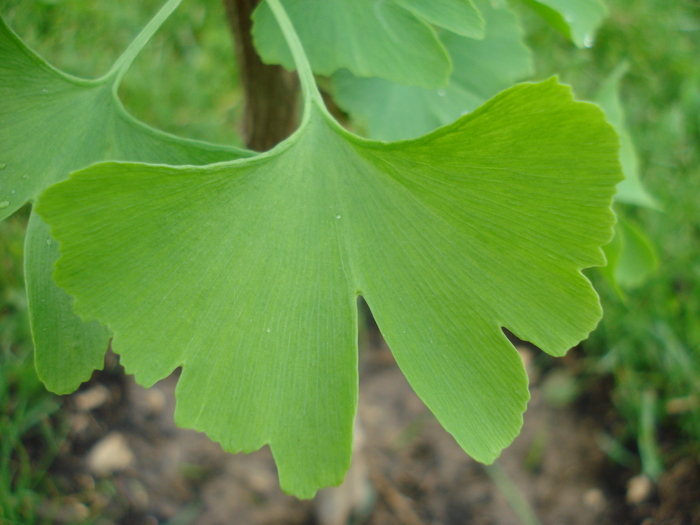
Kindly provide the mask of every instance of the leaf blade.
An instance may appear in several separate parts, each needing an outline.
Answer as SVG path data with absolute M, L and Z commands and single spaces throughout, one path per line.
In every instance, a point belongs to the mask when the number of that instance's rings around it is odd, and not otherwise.
M 433 31 L 425 22 L 392 2 L 379 2 L 375 0 L 358 0 L 351 2 L 343 0 L 331 0 L 324 2 L 315 2 L 311 0 L 284 0 L 283 5 L 297 32 L 315 73 L 329 76 L 339 68 L 348 68 L 359 76 L 381 76 L 403 84 L 437 87 L 446 84 L 451 68 L 449 57 Z M 266 1 L 262 2 L 253 15 L 254 20 L 253 35 L 257 49 L 266 63 L 282 64 L 286 69 L 295 69 L 295 63 L 271 10 Z
M 484 21 L 479 11 L 471 0 L 438 0 L 428 3 L 417 0 L 395 0 L 397 4 L 410 11 L 415 13 L 431 23 L 465 37 L 480 39 L 484 37 Z
M 543 17 L 550 25 L 572 41 L 577 47 L 591 47 L 595 39 L 595 32 L 607 14 L 607 7 L 599 0 L 524 0 L 532 9 Z
M 405 86 L 378 78 L 359 78 L 344 70 L 333 75 L 335 96 L 339 105 L 361 122 L 366 123 L 368 135 L 372 139 L 391 140 L 414 138 L 452 122 L 462 115 L 475 109 L 488 99 L 522 79 L 531 75 L 533 71 L 531 52 L 524 43 L 522 30 L 514 14 L 508 9 L 495 7 L 486 2 L 478 2 L 486 23 L 486 32 L 483 40 L 476 40 L 449 33 L 442 33 L 441 38 L 454 63 L 454 69 L 446 89 L 430 90 L 414 86 Z
M 37 208 L 62 244 L 56 277 L 76 298 L 76 311 L 106 321 L 115 332 L 114 344 L 128 370 L 148 386 L 181 364 L 178 422 L 207 431 L 231 450 L 250 450 L 270 442 L 285 490 L 307 497 L 324 483 L 340 481 L 350 455 L 352 420 L 356 404 L 356 296 L 364 295 L 410 383 L 465 450 L 481 461 L 491 461 L 518 431 L 528 395 L 522 363 L 501 332 L 503 326 L 558 356 L 593 329 L 601 314 L 597 296 L 580 271 L 582 267 L 605 264 L 600 246 L 610 240 L 614 218 L 609 206 L 620 175 L 615 134 L 596 105 L 574 102 L 568 89 L 552 81 L 513 87 L 471 114 L 420 139 L 388 144 L 363 140 L 344 131 L 313 101 L 303 128 L 277 148 L 255 158 L 196 168 L 107 163 L 83 170 L 45 192 Z M 219 402 L 236 397 L 236 406 Z M 289 415 L 300 414 L 301 425 Z M 302 377 L 301 371 L 319 371 Z

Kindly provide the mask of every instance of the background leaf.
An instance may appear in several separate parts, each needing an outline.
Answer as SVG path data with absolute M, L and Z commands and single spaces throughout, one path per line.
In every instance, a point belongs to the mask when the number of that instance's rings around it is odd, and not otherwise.
M 618 215 L 618 223 L 615 230 L 618 245 L 617 254 L 609 263 L 615 281 L 624 289 L 629 289 L 637 287 L 650 277 L 657 269 L 658 263 L 656 252 L 648 238 L 641 230 L 628 220 Z
M 624 111 L 620 101 L 620 82 L 627 72 L 629 66 L 623 62 L 615 69 L 611 73 L 605 80 L 596 97 L 596 101 L 604 110 L 608 119 L 615 127 L 620 137 L 620 158 L 625 178 L 618 186 L 618 192 L 615 197 L 617 201 L 651 208 L 660 209 L 659 203 L 647 191 L 643 185 L 640 178 L 638 157 L 626 124 Z
M 430 2 L 419 0 L 394 0 L 397 4 L 423 18 L 433 24 L 463 36 L 480 39 L 484 37 L 484 21 L 472 0 L 434 0 Z
M 368 137 L 384 140 L 394 140 L 418 137 L 440 126 L 451 123 L 462 115 L 471 111 L 497 93 L 509 87 L 515 82 L 532 74 L 532 59 L 530 51 L 522 41 L 522 30 L 514 14 L 505 7 L 497 8 L 486 2 L 477 2 L 486 22 L 486 32 L 483 40 L 462 37 L 454 33 L 442 32 L 440 36 L 454 63 L 454 69 L 447 87 L 439 90 L 402 85 L 380 78 L 358 78 L 346 70 L 340 71 L 333 76 L 335 97 L 339 105 L 365 126 Z
M 0 159 L 5 167 L 0 173 L 0 218 L 5 218 L 25 203 L 34 199 L 49 185 L 67 177 L 70 172 L 104 159 L 133 160 L 179 164 L 204 164 L 252 155 L 242 150 L 181 139 L 149 128 L 128 115 L 117 98 L 118 79 L 114 76 L 92 81 L 71 77 L 53 68 L 26 47 L 0 18 L 0 121 Z M 109 332 L 95 323 L 85 324 L 72 313 L 70 298 L 53 283 L 51 276 L 58 251 L 40 218 L 32 214 L 28 227 L 25 249 L 25 269 L 30 315 L 35 346 L 35 357 L 38 374 L 50 390 L 60 393 L 72 392 L 101 364 L 109 339 Z
M 579 47 L 592 47 L 595 39 L 595 32 L 607 14 L 607 10 L 601 0 L 522 0 L 540 15 L 553 27 Z
M 431 27 L 418 17 L 391 1 L 383 0 L 327 0 L 320 2 L 313 0 L 283 0 L 283 4 L 292 21 L 315 73 L 328 76 L 341 68 L 347 68 L 360 77 L 380 77 L 404 84 L 435 88 L 446 85 L 451 69 L 449 57 Z M 280 64 L 290 70 L 295 68 L 294 61 L 282 34 L 267 3 L 262 1 L 253 16 L 255 23 L 253 30 L 256 46 L 264 61 L 268 63 Z

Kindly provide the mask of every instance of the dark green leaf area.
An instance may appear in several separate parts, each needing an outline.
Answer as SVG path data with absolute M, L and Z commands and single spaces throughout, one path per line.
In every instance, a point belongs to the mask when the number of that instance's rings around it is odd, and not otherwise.
M 484 21 L 479 11 L 471 0 L 435 0 L 428 2 L 421 0 L 394 0 L 395 3 L 414 13 L 418 16 L 435 25 L 446 29 L 457 34 L 473 38 L 484 38 Z
M 532 74 L 532 60 L 530 51 L 523 42 L 522 31 L 514 14 L 507 7 L 496 8 L 487 1 L 479 1 L 478 5 L 486 22 L 486 32 L 482 41 L 443 31 L 440 36 L 454 63 L 454 69 L 446 88 L 437 90 L 398 84 L 382 78 L 361 78 L 353 75 L 347 70 L 341 70 L 333 76 L 336 101 L 358 121 L 365 125 L 368 136 L 373 139 L 396 140 L 417 137 L 443 125 L 451 123 L 462 115 L 471 111 L 499 92 Z
M 596 30 L 607 15 L 607 10 L 602 0 L 522 0 L 528 5 L 554 28 L 568 38 L 578 47 L 592 47 L 594 43 Z
M 248 156 L 252 153 L 233 148 L 180 139 L 145 126 L 126 113 L 116 95 L 115 78 L 90 81 L 69 76 L 53 68 L 30 50 L 0 18 L 0 156 L 0 219 L 7 217 L 27 202 L 35 199 L 48 186 L 67 177 L 70 172 L 103 160 L 125 160 L 177 164 L 205 164 Z M 94 322 L 85 324 L 73 314 L 69 296 L 54 284 L 51 276 L 58 251 L 47 226 L 33 213 L 28 227 L 25 251 L 25 268 L 30 316 L 35 347 L 35 359 L 38 373 L 49 389 L 58 393 L 69 393 L 90 377 L 92 370 L 100 367 L 109 339 L 108 331 Z
M 628 64 L 623 62 L 613 70 L 603 82 L 595 100 L 601 107 L 609 120 L 615 127 L 620 137 L 620 160 L 625 178 L 618 186 L 618 191 L 615 198 L 619 202 L 652 208 L 660 209 L 660 205 L 654 196 L 649 194 L 642 182 L 640 176 L 639 162 L 633 141 L 626 124 L 626 116 L 622 105 L 620 91 L 620 82 L 627 72 Z
M 46 190 L 37 208 L 51 226 L 63 254 L 57 264 L 57 281 L 76 298 L 76 312 L 106 322 L 115 334 L 113 344 L 127 370 L 148 386 L 182 365 L 176 417 L 180 424 L 204 430 L 228 450 L 253 450 L 269 442 L 278 464 L 283 488 L 309 498 L 319 487 L 340 482 L 350 461 L 352 424 L 357 400 L 356 296 L 364 296 L 408 381 L 463 448 L 475 458 L 489 463 L 518 433 L 528 397 L 526 375 L 518 355 L 501 331 L 502 326 L 558 356 L 592 331 L 601 314 L 597 296 L 580 269 L 605 263 L 600 247 L 611 239 L 614 217 L 609 207 L 620 175 L 617 138 L 596 105 L 574 102 L 568 88 L 552 81 L 515 86 L 455 123 L 419 139 L 394 143 L 369 142 L 346 133 L 313 101 L 300 130 L 277 148 L 258 157 L 204 167 L 172 167 L 117 163 L 97 164 Z
M 70 77 L 53 68 L 27 48 L 0 18 L 0 134 L 0 219 L 7 217 L 29 200 L 34 200 L 45 187 L 65 178 L 70 172 L 101 160 L 133 160 L 175 164 L 208 163 L 246 156 L 241 150 L 180 139 L 145 126 L 126 113 L 116 95 L 112 78 L 91 81 Z
M 83 382 L 88 380 L 93 370 L 101 369 L 111 335 L 107 329 L 96 321 L 84 323 L 72 311 L 72 298 L 56 285 L 52 277 L 54 263 L 59 256 L 57 243 L 51 238 L 48 227 L 36 213 L 31 213 L 25 243 L 25 277 L 35 353 L 34 359 L 38 375 L 48 390 L 61 394 L 71 393 Z
M 434 88 L 446 85 L 451 69 L 450 59 L 433 30 L 425 21 L 393 1 L 363 0 L 328 0 L 321 2 L 313 0 L 282 0 L 284 8 L 292 21 L 314 72 L 328 76 L 341 68 L 347 68 L 360 77 L 382 77 L 399 83 Z M 262 2 L 254 15 L 255 24 L 253 32 L 257 49 L 267 63 L 281 64 L 288 69 L 295 69 L 294 60 L 267 2 Z

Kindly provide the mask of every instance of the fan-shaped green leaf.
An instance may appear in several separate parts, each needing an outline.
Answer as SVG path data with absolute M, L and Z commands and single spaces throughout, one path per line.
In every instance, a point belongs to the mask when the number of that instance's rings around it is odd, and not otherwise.
M 347 68 L 360 77 L 382 77 L 399 83 L 434 88 L 446 85 L 451 69 L 449 57 L 431 27 L 421 19 L 390 0 L 283 0 L 283 4 L 293 22 L 306 51 L 314 72 L 329 76 L 341 68 Z M 254 14 L 255 25 L 253 31 L 257 49 L 266 62 L 284 65 L 287 69 L 294 69 L 294 59 L 267 3 L 263 1 Z
M 107 76 L 93 81 L 71 77 L 50 66 L 25 46 L 0 18 L 0 161 L 4 167 L 0 174 L 0 218 L 4 218 L 29 201 L 33 200 L 49 185 L 66 178 L 70 172 L 102 160 L 129 160 L 176 164 L 204 164 L 253 155 L 238 149 L 177 138 L 150 128 L 132 118 L 123 108 L 116 93 L 121 77 L 136 54 L 181 0 L 171 0 L 152 21 Z M 29 223 L 25 253 L 25 263 L 30 313 L 36 350 L 35 356 L 39 375 L 50 390 L 63 393 L 74 390 L 102 361 L 109 336 L 106 330 L 95 323 L 83 324 L 72 312 L 69 297 L 52 283 L 51 274 L 58 251 L 40 218 L 33 215 Z
M 340 482 L 350 460 L 352 423 L 357 400 L 357 295 L 364 296 L 397 360 L 412 386 L 465 450 L 479 460 L 490 461 L 517 435 L 528 396 L 526 376 L 518 354 L 502 333 L 502 327 L 558 356 L 593 330 L 601 314 L 597 296 L 580 269 L 605 263 L 600 246 L 610 240 L 614 218 L 609 206 L 620 174 L 615 133 L 597 106 L 573 101 L 569 89 L 552 80 L 513 87 L 453 124 L 416 140 L 385 144 L 358 138 L 341 128 L 326 111 L 301 47 L 278 0 L 268 0 L 291 44 L 307 101 L 301 129 L 273 150 L 256 157 L 202 167 L 174 167 L 112 162 L 95 165 L 46 190 L 37 207 L 61 243 L 56 278 L 76 298 L 75 309 L 87 318 L 104 320 L 114 332 L 113 344 L 127 370 L 148 386 L 182 365 L 176 416 L 178 423 L 205 431 L 229 450 L 254 450 L 268 442 L 276 459 L 284 489 L 309 498 L 319 487 Z
M 597 95 L 596 100 L 604 110 L 608 119 L 615 127 L 620 137 L 621 148 L 620 153 L 620 158 L 625 178 L 618 186 L 618 192 L 615 197 L 617 201 L 657 209 L 661 208 L 656 199 L 647 192 L 640 179 L 638 159 L 632 139 L 626 125 L 624 110 L 620 101 L 619 93 L 621 80 L 627 72 L 629 66 L 623 62 L 610 74 L 601 87 Z
M 655 249 L 645 233 L 631 222 L 618 214 L 618 222 L 615 228 L 615 236 L 614 241 L 604 247 L 608 263 L 601 271 L 615 289 L 620 297 L 625 298 L 622 289 L 631 289 L 639 286 L 647 280 L 658 269 L 658 260 Z
M 433 0 L 429 3 L 422 0 L 393 0 L 399 5 L 421 17 L 433 24 L 463 36 L 480 39 L 484 37 L 484 21 L 479 12 L 471 0 Z
M 454 68 L 448 87 L 437 90 L 397 84 L 381 78 L 358 78 L 345 69 L 333 75 L 337 102 L 356 119 L 365 123 L 369 137 L 384 140 L 394 140 L 417 137 L 438 127 L 452 122 L 462 115 L 473 110 L 492 96 L 532 73 L 531 51 L 523 44 L 522 31 L 514 14 L 506 8 L 495 8 L 488 2 L 477 2 L 486 22 L 486 32 L 484 40 L 476 40 L 445 32 L 441 34 L 441 38 L 454 63 Z
M 490 462 L 518 432 L 527 396 L 525 375 L 517 354 L 500 330 L 502 325 L 558 356 L 587 335 L 601 315 L 597 297 L 579 269 L 604 263 L 599 247 L 609 239 L 613 217 L 608 208 L 618 175 L 613 133 L 593 106 L 572 102 L 567 90 L 551 82 L 514 87 L 471 115 L 420 140 L 389 145 L 361 141 L 342 132 L 315 106 L 300 133 L 272 152 L 256 159 L 200 168 L 171 168 L 132 164 L 104 164 L 85 170 L 47 191 L 38 209 L 51 224 L 65 254 L 58 262 L 58 282 L 79 298 L 75 308 L 83 315 L 105 320 L 116 333 L 113 343 L 128 371 L 148 386 L 182 365 L 177 416 L 179 423 L 204 430 L 230 450 L 251 450 L 269 443 L 277 459 L 284 488 L 307 498 L 319 487 L 340 481 L 349 461 L 356 394 L 356 295 L 364 295 L 408 380 L 458 442 L 477 459 Z
M 524 0 L 530 7 L 541 15 L 549 24 L 568 38 L 579 47 L 590 47 L 594 44 L 595 33 L 600 24 L 607 14 L 607 9 L 601 0 Z

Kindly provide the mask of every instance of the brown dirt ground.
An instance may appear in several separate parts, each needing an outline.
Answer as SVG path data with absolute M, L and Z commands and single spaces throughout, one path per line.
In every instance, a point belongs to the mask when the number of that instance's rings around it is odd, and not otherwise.
M 679 460 L 654 486 L 634 477 L 635 473 L 612 464 L 598 446 L 599 433 L 617 422 L 603 384 L 579 398 L 577 404 L 559 407 L 548 401 L 547 387 L 558 373 L 576 374 L 577 360 L 575 352 L 546 374 L 529 364 L 532 397 L 521 436 L 502 454 L 495 469 L 486 469 L 468 457 L 438 423 L 408 385 L 380 336 L 375 335 L 362 354 L 360 393 L 354 464 L 342 487 L 322 490 L 313 501 L 300 501 L 281 492 L 268 448 L 248 455 L 230 455 L 201 433 L 176 427 L 173 420 L 176 373 L 147 390 L 122 373 L 110 354 L 105 372 L 99 372 L 77 393 L 64 398 L 70 424 L 69 436 L 51 470 L 58 495 L 47 500 L 41 512 L 57 524 L 92 523 L 99 525 L 230 525 L 319 524 L 414 525 L 536 525 L 517 515 L 505 497 L 499 472 L 517 486 L 542 525 L 700 525 L 700 467 L 694 458 Z M 522 347 L 521 353 L 528 364 L 538 351 Z

